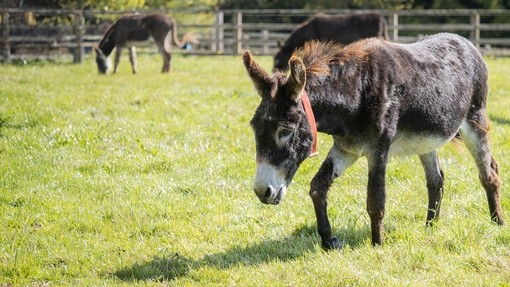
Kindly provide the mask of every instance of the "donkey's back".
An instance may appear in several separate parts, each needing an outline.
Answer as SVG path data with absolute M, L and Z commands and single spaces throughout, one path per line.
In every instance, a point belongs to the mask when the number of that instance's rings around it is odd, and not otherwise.
M 453 34 L 443 33 L 424 38 L 413 44 L 399 44 L 384 42 L 374 39 L 373 45 L 378 46 L 373 48 L 368 60 L 372 73 L 372 83 L 386 91 L 376 91 L 370 94 L 375 97 L 382 97 L 383 105 L 378 118 L 385 122 L 378 125 L 382 128 L 386 125 L 395 124 L 396 133 L 389 154 L 422 154 L 436 149 L 452 138 L 472 121 L 477 122 L 486 128 L 485 109 L 488 88 L 487 81 L 488 75 L 487 68 L 479 51 L 466 39 Z M 464 128 L 464 134 L 469 132 Z

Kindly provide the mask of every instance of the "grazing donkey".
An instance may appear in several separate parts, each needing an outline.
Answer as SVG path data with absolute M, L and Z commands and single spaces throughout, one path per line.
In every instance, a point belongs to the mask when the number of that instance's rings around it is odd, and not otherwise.
M 149 36 L 153 38 L 160 52 L 163 56 L 163 64 L 162 73 L 169 72 L 171 59 L 170 49 L 172 43 L 183 49 L 189 43 L 198 43 L 191 31 L 184 35 L 181 42 L 177 37 L 177 26 L 174 20 L 166 15 L 157 13 L 148 15 L 129 15 L 121 17 L 108 28 L 99 44 L 95 49 L 96 53 L 96 62 L 100 73 L 106 74 L 109 67 L 107 59 L 111 52 L 116 47 L 115 59 L 113 72 L 116 73 L 122 51 L 124 47 L 129 46 L 129 57 L 131 64 L 133 73 L 136 73 L 136 51 L 134 46 L 131 46 L 132 42 L 140 42 L 149 40 Z
M 292 53 L 297 48 L 303 47 L 304 43 L 311 40 L 330 41 L 342 44 L 348 44 L 364 38 L 377 37 L 388 39 L 387 32 L 387 26 L 385 18 L 381 15 L 376 13 L 358 13 L 354 14 L 343 14 L 333 15 L 319 14 L 307 21 L 301 24 L 294 29 L 283 45 L 279 42 L 277 42 L 280 49 L 274 57 L 274 70 L 288 70 L 287 64 Z
M 490 218 L 499 225 L 503 225 L 503 215 L 499 200 L 501 182 L 498 172 L 498 164 L 491 154 L 488 141 L 489 120 L 486 113 L 488 86 L 488 71 L 480 53 L 468 40 L 454 34 L 443 33 L 423 38 L 414 44 L 397 44 L 374 38 L 358 41 L 343 48 L 333 43 L 310 42 L 295 53 L 289 61 L 290 77 L 281 72 L 268 74 L 255 62 L 249 51 L 244 51 L 243 58 L 246 69 L 262 99 L 251 122 L 256 140 L 257 165 L 254 186 L 255 193 L 264 204 L 279 204 L 300 164 L 311 154 L 313 144 L 316 139 L 312 124 L 316 122 L 317 131 L 330 134 L 335 142 L 310 185 L 310 193 L 316 214 L 318 231 L 325 249 L 337 248 L 341 245 L 336 237 L 332 237 L 327 212 L 327 193 L 334 180 L 359 158 L 365 156 L 368 162 L 367 210 L 371 221 L 372 245 L 382 244 L 383 218 L 385 214 L 385 177 L 388 158 L 394 155 L 418 155 L 425 172 L 429 200 L 426 221 L 428 226 L 438 217 L 441 205 L 444 176 L 439 164 L 437 150 L 459 134 L 477 164 L 480 180 L 488 198 Z M 312 112 L 306 112 L 307 104 L 311 104 Z

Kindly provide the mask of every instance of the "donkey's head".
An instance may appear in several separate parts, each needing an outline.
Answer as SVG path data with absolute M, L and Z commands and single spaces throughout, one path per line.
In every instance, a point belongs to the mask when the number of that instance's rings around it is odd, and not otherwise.
M 95 47 L 96 57 L 96 62 L 98 69 L 99 73 L 103 74 L 107 74 L 106 73 L 110 66 L 108 58 L 99 47 Z
M 290 73 L 289 77 L 282 73 L 268 74 L 254 61 L 249 51 L 244 51 L 243 58 L 246 69 L 255 87 L 262 99 L 251 122 L 255 135 L 257 156 L 256 161 L 257 165 L 254 186 L 255 193 L 264 204 L 278 204 L 284 196 L 287 188 L 299 166 L 310 154 L 313 141 L 313 135 L 307 118 L 301 103 L 301 95 L 304 89 L 306 80 L 305 68 L 300 58 L 292 57 L 289 61 Z

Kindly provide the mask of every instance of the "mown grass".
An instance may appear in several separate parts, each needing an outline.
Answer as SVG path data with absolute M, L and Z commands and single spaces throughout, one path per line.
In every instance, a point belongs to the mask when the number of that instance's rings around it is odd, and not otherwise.
M 334 234 L 344 243 L 341 250 L 324 252 L 320 247 L 312 204 L 308 196 L 308 184 L 329 149 L 331 141 L 326 135 L 319 136 L 319 156 L 305 161 L 295 178 L 288 195 L 279 207 L 262 205 L 251 191 L 255 166 L 254 143 L 249 121 L 259 101 L 238 57 L 175 56 L 171 75 L 160 75 L 160 58 L 156 55 L 140 55 L 138 76 L 130 74 L 128 60 L 123 58 L 119 75 L 99 76 L 90 57 L 84 64 L 40 63 L 0 66 L 0 286 L 129 286 L 136 285 L 209 286 L 508 286 L 510 281 L 510 229 L 491 224 L 484 192 L 478 180 L 474 163 L 465 149 L 446 146 L 441 151 L 441 162 L 446 175 L 446 191 L 440 220 L 435 228 L 423 228 L 426 209 L 426 189 L 418 158 L 412 157 L 392 160 L 388 169 L 387 215 L 385 221 L 385 246 L 371 248 L 365 204 L 366 161 L 361 160 L 333 184 L 329 198 L 329 211 Z M 499 161 L 503 184 L 502 203 L 509 215 L 510 85 L 507 74 L 510 59 L 487 59 L 491 71 L 489 109 L 492 122 L 491 145 L 495 158 Z M 266 69 L 271 67 L 271 57 L 255 57 Z

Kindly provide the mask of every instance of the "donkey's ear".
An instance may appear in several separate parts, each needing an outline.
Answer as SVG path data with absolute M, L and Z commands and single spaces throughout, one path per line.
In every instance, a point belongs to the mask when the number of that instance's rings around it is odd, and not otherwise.
M 289 61 L 289 65 L 290 75 L 286 85 L 287 85 L 290 90 L 290 95 L 291 99 L 297 102 L 298 101 L 305 86 L 306 82 L 306 70 L 304 65 L 302 61 L 296 56 L 292 56 Z
M 283 45 L 282 46 L 282 42 L 280 40 L 276 40 L 278 41 L 275 43 L 277 43 L 277 47 L 281 50 Z
M 259 93 L 261 97 L 265 98 L 267 97 L 271 97 L 271 93 L 272 83 L 271 79 L 268 73 L 263 70 L 254 60 L 249 50 L 243 50 L 243 59 L 245 67 L 255 87 Z

